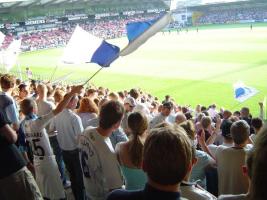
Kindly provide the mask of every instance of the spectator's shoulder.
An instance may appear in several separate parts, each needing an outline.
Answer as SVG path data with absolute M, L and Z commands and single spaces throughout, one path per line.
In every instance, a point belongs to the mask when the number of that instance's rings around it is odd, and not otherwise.
M 119 189 L 120 190 L 115 190 L 110 193 L 107 198 L 107 200 L 135 200 L 139 199 L 137 200 L 142 200 L 144 199 L 143 195 L 143 191 L 142 190 L 140 191 L 130 191 Z

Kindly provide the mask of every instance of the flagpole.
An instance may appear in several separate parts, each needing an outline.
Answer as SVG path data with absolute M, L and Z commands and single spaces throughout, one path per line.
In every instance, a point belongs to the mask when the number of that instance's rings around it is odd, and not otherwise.
M 102 66 L 101 68 L 94 73 L 83 85 L 83 86 L 87 84 L 91 79 L 92 81 L 92 78 L 96 76 L 103 68 Z
M 55 67 L 53 72 L 49 80 L 50 83 L 54 77 L 55 74 L 58 68 L 58 63 Z

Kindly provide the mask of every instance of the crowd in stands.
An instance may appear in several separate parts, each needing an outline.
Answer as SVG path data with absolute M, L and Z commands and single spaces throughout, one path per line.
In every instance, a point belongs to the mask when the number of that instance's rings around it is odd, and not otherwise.
M 11 33 L 7 34 L 6 38 L 2 45 L 3 49 L 7 48 L 12 41 L 16 38 L 22 38 L 22 45 L 21 49 L 24 51 L 31 51 L 35 50 L 42 49 L 57 47 L 66 45 L 70 38 L 77 24 L 79 24 L 83 29 L 100 38 L 107 39 L 118 38 L 124 36 L 126 32 L 126 24 L 130 22 L 140 21 L 154 19 L 160 15 L 158 14 L 142 14 L 144 15 L 126 16 L 128 17 L 106 20 L 102 19 L 93 21 L 93 22 L 88 21 L 86 22 L 84 21 L 76 23 L 70 23 L 64 24 L 59 27 L 47 30 L 36 30 L 29 33 L 24 33 L 22 34 L 18 33 L 19 37 L 15 36 Z
M 235 23 L 240 23 L 240 21 L 253 20 L 258 21 L 262 21 L 267 18 L 267 12 L 266 8 L 242 8 L 238 9 L 217 10 L 205 12 L 198 20 L 198 24 L 216 24 Z
M 174 199 L 207 200 L 219 199 L 223 200 L 238 199 L 261 200 L 267 199 L 266 185 L 267 177 L 266 169 L 267 165 L 266 153 L 267 149 L 267 129 L 264 125 L 263 116 L 263 103 L 259 103 L 259 116 L 252 116 L 248 108 L 244 107 L 240 110 L 234 110 L 218 109 L 215 104 L 208 106 L 198 105 L 194 108 L 178 105 L 168 94 L 163 101 L 139 89 L 124 90 L 115 92 L 103 87 L 61 86 L 43 82 L 29 81 L 22 81 L 9 74 L 2 74 L 0 80 L 1 89 L 0 96 L 0 200 L 67 199 L 64 188 L 71 186 L 75 200 L 91 199 L 96 200 L 159 199 L 165 200 Z M 64 173 L 68 170 L 68 176 Z

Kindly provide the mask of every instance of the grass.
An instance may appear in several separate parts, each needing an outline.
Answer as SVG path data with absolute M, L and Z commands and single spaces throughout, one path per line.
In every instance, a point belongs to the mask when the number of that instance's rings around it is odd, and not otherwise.
M 103 69 L 92 81 L 95 85 L 107 87 L 114 91 L 116 91 L 138 87 L 162 99 L 167 94 L 171 95 L 179 104 L 185 104 L 194 106 L 199 103 L 205 105 L 215 103 L 220 107 L 236 110 L 243 106 L 247 106 L 251 108 L 253 114 L 258 115 L 258 102 L 262 101 L 267 92 L 267 29 L 266 24 L 254 25 L 252 32 L 249 25 L 210 26 L 200 27 L 198 34 L 195 29 L 190 29 L 188 33 L 184 32 L 178 34 L 175 32 L 162 34 L 161 32 L 155 36 L 134 53 L 126 57 L 122 57 L 115 61 L 111 67 Z M 59 62 L 63 49 L 60 48 L 26 53 L 20 55 L 19 62 L 23 72 L 26 67 L 30 67 L 33 72 L 42 75 L 43 78 L 48 80 L 57 64 L 58 68 L 55 74 L 55 78 L 62 76 L 71 72 L 74 72 L 69 78 L 73 80 L 83 81 L 92 75 L 99 67 L 93 64 L 89 64 L 77 66 L 68 66 L 60 64 Z M 255 96 L 241 104 L 235 101 L 233 94 L 233 83 L 242 80 L 246 85 L 255 87 L 260 92 Z M 124 47 L 127 42 L 127 38 L 121 38 L 110 41 L 112 43 Z

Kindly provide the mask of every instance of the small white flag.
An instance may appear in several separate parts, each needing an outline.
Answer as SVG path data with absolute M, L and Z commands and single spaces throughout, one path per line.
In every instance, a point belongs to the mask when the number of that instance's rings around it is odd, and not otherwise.
M 3 57 L 2 62 L 4 63 L 2 63 L 5 67 L 7 71 L 11 71 L 9 70 L 16 64 L 18 56 L 19 56 L 21 44 L 21 39 L 17 40 L 14 40 L 9 46 L 3 53 Z
M 250 98 L 254 96 L 258 93 L 258 90 L 254 89 L 256 88 L 246 86 L 243 82 L 238 82 L 234 84 L 234 91 L 235 99 L 240 102 L 243 102 Z

